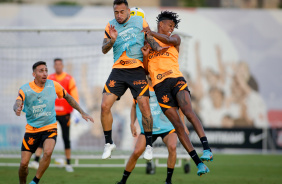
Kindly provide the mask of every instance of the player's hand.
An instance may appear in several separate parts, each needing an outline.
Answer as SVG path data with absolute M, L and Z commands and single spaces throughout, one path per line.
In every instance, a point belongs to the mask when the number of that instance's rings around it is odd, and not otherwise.
M 110 25 L 109 29 L 109 33 L 112 40 L 113 39 L 115 41 L 117 39 L 118 33 L 116 29 L 115 30 L 115 26 Z
M 132 136 L 135 137 L 137 136 L 137 132 L 136 127 L 134 124 L 130 124 Z
M 20 116 L 21 115 L 22 107 L 24 105 L 20 105 L 22 106 L 19 106 L 15 112 L 17 116 Z
M 143 32 L 148 35 L 151 35 L 152 33 L 152 32 L 149 26 L 142 29 L 144 30 L 140 31 Z
M 147 43 L 145 43 L 143 47 L 142 46 L 141 50 L 143 54 L 143 56 L 147 56 L 149 53 L 150 49 L 150 45 Z
M 94 119 L 90 116 L 88 114 L 84 113 L 85 114 L 81 114 L 83 119 L 87 121 L 87 123 L 89 119 L 92 123 L 94 123 Z
M 170 47 L 171 46 L 166 46 L 168 47 L 159 47 L 157 51 L 161 54 L 165 53 Z

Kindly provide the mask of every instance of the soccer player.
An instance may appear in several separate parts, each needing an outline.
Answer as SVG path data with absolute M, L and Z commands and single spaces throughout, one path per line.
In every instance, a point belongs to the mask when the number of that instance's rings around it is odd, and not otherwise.
M 66 162 L 67 164 L 65 168 L 67 172 L 72 172 L 74 171 L 70 163 L 71 159 L 71 147 L 69 134 L 70 130 L 70 115 L 73 110 L 73 109 L 64 98 L 59 99 L 58 97 L 55 102 L 56 119 L 60 124 L 61 125 L 63 138 L 65 149 Z M 48 76 L 48 79 L 53 80 L 59 83 L 67 92 L 69 94 L 75 99 L 77 103 L 79 102 L 78 93 L 76 85 L 74 80 L 72 76 L 64 72 L 63 71 L 64 66 L 63 64 L 63 60 L 59 58 L 55 58 L 54 61 L 54 65 L 55 73 L 52 74 Z M 33 168 L 38 169 L 40 156 L 42 152 L 42 146 L 44 145 L 40 145 L 36 151 L 35 154 L 35 159 L 32 163 L 31 161 L 30 167 Z
M 154 90 L 151 86 L 151 81 L 149 77 L 148 81 L 149 85 L 150 98 L 149 101 L 154 123 L 153 126 L 153 134 L 152 143 L 159 137 L 161 137 L 163 141 L 166 145 L 169 153 L 167 163 L 167 173 L 166 184 L 171 184 L 171 180 L 175 165 L 176 161 L 176 153 L 177 139 L 177 135 L 173 126 L 167 118 L 162 112 L 157 100 Z M 144 151 L 146 144 L 146 140 L 144 134 L 144 130 L 142 126 L 142 115 L 138 104 L 135 99 L 131 110 L 131 130 L 133 137 L 137 137 L 137 133 L 136 128 L 134 124 L 137 117 L 137 119 L 141 129 L 141 134 L 139 135 L 133 152 L 127 163 L 126 167 L 124 171 L 122 179 L 118 184 L 125 184 L 130 174 L 134 168 L 138 159 Z M 187 128 L 188 127 L 184 126 L 186 132 L 189 133 Z
M 19 176 L 20 184 L 25 184 L 28 173 L 28 164 L 31 157 L 41 143 L 43 144 L 43 156 L 39 163 L 39 167 L 34 178 L 29 184 L 37 184 L 49 165 L 51 160 L 51 156 L 56 143 L 57 131 L 57 127 L 55 107 L 55 101 L 57 97 L 66 99 L 69 104 L 79 112 L 86 121 L 90 120 L 90 121 L 94 122 L 91 116 L 85 113 L 71 95 L 69 95 L 63 87 L 57 82 L 47 79 L 48 73 L 46 62 L 42 61 L 38 61 L 32 67 L 33 71 L 34 81 L 27 83 L 20 87 L 19 94 L 13 107 L 13 109 L 18 117 L 20 116 L 23 106 L 25 106 L 23 110 L 26 114 L 27 123 L 26 127 L 26 131 L 23 139 L 21 151 L 21 161 L 19 169 Z
M 142 122 L 144 130 L 144 134 L 146 139 L 146 150 L 143 157 L 148 160 L 152 160 L 152 131 L 153 121 L 150 110 L 149 103 L 149 91 L 145 71 L 143 67 L 143 55 L 141 49 L 144 45 L 145 35 L 141 31 L 148 26 L 147 22 L 140 16 L 130 16 L 130 10 L 128 6 L 128 2 L 125 0 L 114 0 L 113 4 L 114 14 L 115 18 L 108 23 L 105 30 L 105 34 L 102 48 L 102 52 L 105 54 L 113 47 L 114 59 L 114 64 L 110 75 L 104 87 L 101 108 L 101 120 L 104 132 L 106 142 L 102 159 L 106 159 L 110 157 L 112 152 L 116 147 L 112 139 L 112 128 L 113 118 L 111 112 L 111 108 L 115 101 L 120 99 L 127 89 L 130 88 L 133 98 L 137 100 L 142 114 Z M 152 36 L 147 36 L 146 39 L 154 50 L 161 51 L 167 49 L 159 46 Z
M 210 148 L 204 131 L 200 121 L 195 114 L 192 109 L 188 86 L 182 74 L 179 70 L 178 58 L 180 45 L 181 41 L 180 36 L 176 34 L 172 35 L 174 28 L 178 28 L 178 24 L 180 21 L 177 14 L 169 11 L 163 11 L 157 16 L 158 28 L 158 32 L 154 32 L 147 28 L 143 30 L 146 34 L 154 37 L 160 46 L 169 46 L 169 49 L 165 53 L 161 53 L 149 49 L 148 45 L 145 45 L 142 49 L 144 56 L 144 67 L 149 71 L 157 98 L 163 112 L 174 126 L 179 139 L 199 169 L 197 173 L 199 176 L 210 171 L 202 162 L 202 160 L 213 161 L 213 155 Z M 178 107 L 192 124 L 200 139 L 204 149 L 201 159 L 198 156 L 188 136 L 185 132 L 177 111 Z

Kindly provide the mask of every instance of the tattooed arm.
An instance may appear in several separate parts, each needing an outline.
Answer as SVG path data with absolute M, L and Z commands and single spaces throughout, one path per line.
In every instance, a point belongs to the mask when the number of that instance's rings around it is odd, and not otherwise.
M 104 38 L 102 49 L 102 52 L 105 54 L 112 48 L 115 42 L 115 40 L 108 38 Z
M 155 51 L 160 51 L 164 49 L 164 48 L 159 45 L 155 40 L 152 35 L 148 34 L 146 36 L 146 41 L 150 44 L 151 48 Z
M 22 100 L 17 99 L 13 107 L 13 109 L 16 115 L 19 116 L 21 115 L 22 106 L 23 104 Z
M 109 28 L 109 35 L 106 31 L 105 33 L 106 33 L 108 38 L 105 38 L 103 42 L 102 51 L 105 54 L 112 48 L 117 38 L 118 34 L 118 33 L 114 26 L 110 25 Z
M 83 111 L 79 105 L 71 95 L 67 93 L 64 97 L 71 106 L 79 112 L 80 112 L 80 115 L 81 113 L 83 120 L 84 118 L 87 122 L 88 120 L 88 119 L 93 122 L 94 122 L 93 118 Z

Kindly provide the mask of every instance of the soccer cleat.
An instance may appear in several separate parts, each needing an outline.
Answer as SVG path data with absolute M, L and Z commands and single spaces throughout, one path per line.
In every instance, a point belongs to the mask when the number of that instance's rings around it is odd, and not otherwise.
M 146 150 L 145 150 L 143 158 L 149 161 L 152 160 L 153 156 L 153 148 L 149 145 L 147 145 Z
M 203 155 L 199 158 L 203 161 L 213 161 L 213 155 L 211 151 L 209 150 L 204 150 L 203 153 Z
M 36 169 L 36 171 L 39 167 L 39 162 L 35 161 L 31 161 L 33 162 L 29 162 L 31 163 L 27 166 L 32 169 Z
M 66 171 L 69 172 L 74 172 L 74 170 L 72 166 L 70 165 L 66 165 L 65 168 Z
M 104 149 L 103 156 L 102 154 L 102 159 L 107 159 L 111 157 L 111 153 L 116 147 L 117 146 L 113 143 L 114 144 L 107 143 L 106 145 L 105 143 Z
M 209 172 L 210 172 L 210 171 L 207 166 L 203 163 L 199 163 L 197 167 L 198 168 L 197 175 L 200 176 Z
M 32 181 L 28 184 L 37 184 L 33 181 Z

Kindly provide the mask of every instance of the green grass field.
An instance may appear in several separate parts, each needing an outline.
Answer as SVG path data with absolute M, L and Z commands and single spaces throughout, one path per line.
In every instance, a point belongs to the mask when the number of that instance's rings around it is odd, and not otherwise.
M 282 184 L 282 155 L 220 155 L 218 154 L 214 156 L 214 161 L 206 163 L 211 172 L 201 177 L 196 175 L 197 170 L 193 162 L 191 165 L 191 171 L 189 174 L 185 174 L 183 168 L 176 168 L 173 177 L 173 184 L 253 184 Z M 75 173 L 67 173 L 64 169 L 56 168 L 48 168 L 40 181 L 40 184 L 78 184 L 82 183 L 105 184 L 115 184 L 115 182 L 121 179 L 124 168 L 75 168 Z M 166 168 L 156 168 L 156 174 L 150 175 L 145 174 L 145 168 L 135 168 L 135 169 L 128 180 L 128 184 L 160 184 L 165 183 L 166 173 Z M 0 167 L 0 184 L 13 184 L 18 183 L 18 178 L 17 167 Z M 35 175 L 35 170 L 30 170 L 28 178 L 28 184 Z M 4 159 L 0 159 L 0 162 L 11 162 L 11 160 Z

